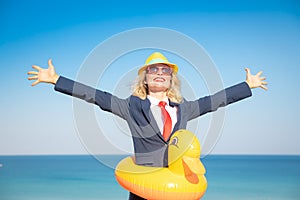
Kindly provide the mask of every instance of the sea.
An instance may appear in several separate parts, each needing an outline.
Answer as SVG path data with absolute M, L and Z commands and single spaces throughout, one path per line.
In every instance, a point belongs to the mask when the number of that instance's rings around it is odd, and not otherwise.
M 117 182 L 114 175 L 114 168 L 118 162 L 127 155 L 102 155 L 98 156 L 84 155 L 46 155 L 41 156 L 0 156 L 0 200 L 128 200 L 128 191 L 124 190 Z M 202 199 L 207 200 L 300 200 L 300 156 L 234 155 L 209 155 L 201 159 L 206 169 L 206 176 L 208 183 L 207 191 Z

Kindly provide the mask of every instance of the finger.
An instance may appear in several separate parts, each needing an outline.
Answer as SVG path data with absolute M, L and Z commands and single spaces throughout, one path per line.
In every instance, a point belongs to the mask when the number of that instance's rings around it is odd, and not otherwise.
M 37 85 L 39 82 L 38 80 L 36 81 L 30 85 L 34 86 Z
M 267 91 L 268 90 L 266 86 L 262 85 L 260 87 L 265 90 Z
M 266 80 L 266 77 L 261 77 L 260 80 Z
M 38 72 L 34 71 L 30 71 L 26 73 L 29 75 L 38 75 Z
M 40 71 L 41 69 L 39 66 L 34 65 L 31 67 L 37 70 Z
M 27 80 L 34 80 L 38 79 L 38 76 L 32 76 L 27 78 L 29 79 Z
M 263 85 L 267 85 L 269 83 L 265 82 L 262 82 Z
M 259 75 L 260 77 L 263 72 L 264 71 L 262 71 L 260 71 L 255 75 L 259 77 Z
M 249 68 L 245 68 L 246 73 L 249 74 L 250 73 L 250 69 Z
M 53 66 L 51 57 L 48 61 L 48 66 L 50 67 L 51 66 L 52 67 Z

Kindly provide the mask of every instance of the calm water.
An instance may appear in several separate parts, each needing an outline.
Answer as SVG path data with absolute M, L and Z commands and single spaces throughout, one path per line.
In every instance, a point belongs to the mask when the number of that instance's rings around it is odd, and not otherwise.
M 128 192 L 122 189 L 115 180 L 113 168 L 107 166 L 113 166 L 119 162 L 125 156 L 101 156 L 101 161 L 107 165 L 104 165 L 92 156 L 0 156 L 0 189 L 0 200 L 58 200 L 63 199 L 106 200 L 111 199 L 120 200 L 128 198 Z M 263 200 L 267 199 L 290 200 L 300 200 L 300 156 L 214 156 L 206 156 L 202 161 L 207 169 L 208 189 L 205 195 L 202 199 L 207 200 L 213 200 L 226 199 L 231 200 L 240 199 Z

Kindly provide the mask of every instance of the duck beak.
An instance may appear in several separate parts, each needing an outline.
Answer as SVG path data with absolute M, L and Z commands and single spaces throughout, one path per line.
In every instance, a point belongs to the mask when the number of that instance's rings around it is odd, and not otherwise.
M 190 172 L 200 175 L 202 175 L 206 173 L 206 171 L 202 163 L 199 158 L 195 158 L 184 156 L 183 155 L 182 162 L 183 160 L 183 165 L 185 169 L 186 172 L 190 171 Z

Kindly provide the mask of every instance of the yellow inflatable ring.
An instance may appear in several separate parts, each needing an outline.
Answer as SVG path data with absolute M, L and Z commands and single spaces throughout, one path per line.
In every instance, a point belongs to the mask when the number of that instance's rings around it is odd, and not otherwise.
M 169 167 L 151 167 L 136 165 L 134 161 L 134 157 L 128 157 L 120 161 L 115 170 L 116 179 L 121 186 L 127 190 L 137 195 L 149 200 L 199 200 L 204 194 L 207 188 L 207 182 L 205 176 L 205 169 L 200 160 L 200 143 L 196 136 L 191 132 L 187 130 L 180 130 L 175 132 L 171 138 L 169 144 L 168 154 L 169 158 Z

